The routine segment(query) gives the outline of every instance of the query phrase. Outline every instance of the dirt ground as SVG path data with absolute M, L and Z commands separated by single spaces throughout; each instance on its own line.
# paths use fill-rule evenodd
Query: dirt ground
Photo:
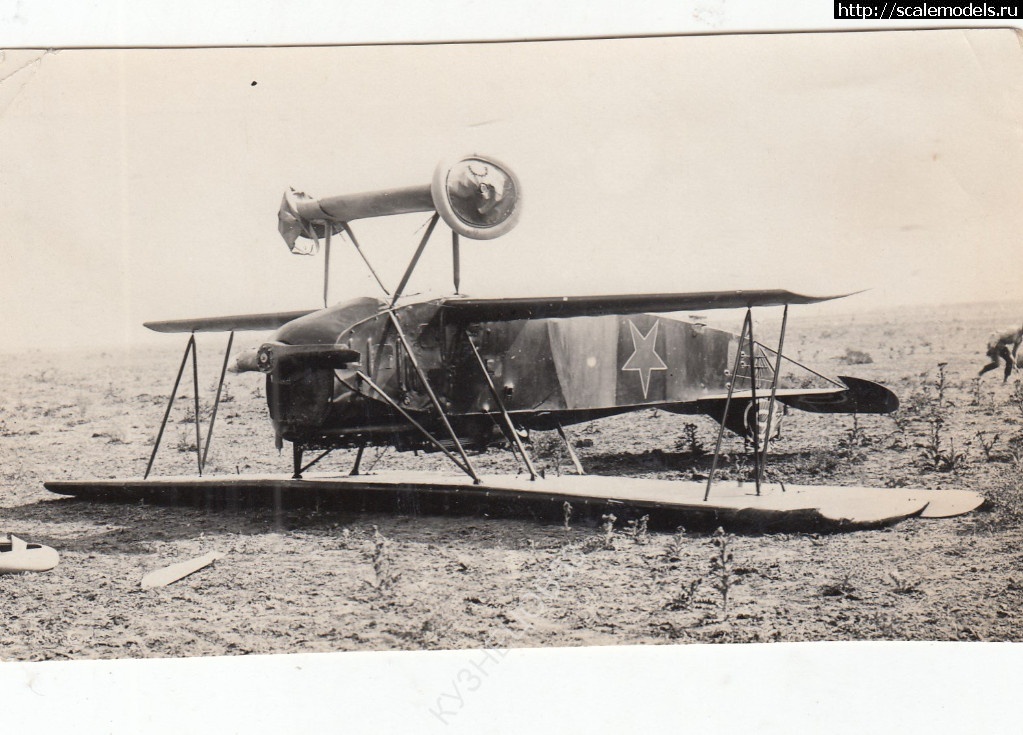
M 1023 388 L 1014 377 L 1003 386 L 1000 370 L 975 383 L 988 333 L 1023 320 L 1023 304 L 989 304 L 835 316 L 816 316 L 811 308 L 793 309 L 785 353 L 829 375 L 850 375 L 880 381 L 898 392 L 904 405 L 895 416 L 816 416 L 793 411 L 786 419 L 771 465 L 776 477 L 803 483 L 974 489 L 986 494 L 989 508 L 956 519 L 906 521 L 885 529 L 831 534 L 714 535 L 686 531 L 646 532 L 621 520 L 608 530 L 598 517 L 571 516 L 566 524 L 527 517 L 445 516 L 257 507 L 229 512 L 196 507 L 92 503 L 53 496 L 41 486 L 44 479 L 141 476 L 183 347 L 170 337 L 167 348 L 126 353 L 32 352 L 9 360 L 0 380 L 5 398 L 0 414 L 0 531 L 57 548 L 62 560 L 52 572 L 1 576 L 0 659 L 11 660 L 158 657 L 366 650 L 767 641 L 880 640 L 1022 640 L 1023 581 L 1021 470 L 1023 466 Z M 717 426 L 705 419 L 647 411 L 572 428 L 572 437 L 589 472 L 676 479 L 705 473 Z M 209 461 L 214 472 L 288 472 L 291 456 L 275 452 L 259 377 L 230 376 Z M 192 473 L 195 464 L 190 385 L 182 388 L 154 471 L 158 474 Z M 168 587 L 142 591 L 139 580 L 148 571 L 211 551 L 223 555 L 214 565 Z M 223 344 L 214 339 L 200 341 L 204 411 L 211 402 Z M 443 457 L 391 453 L 364 460 L 380 469 L 443 466 Z M 569 467 L 549 438 L 539 437 L 540 462 L 552 472 Z M 475 459 L 485 472 L 514 468 L 508 452 L 492 451 Z M 742 473 L 743 443 L 728 439 L 725 473 Z M 324 462 L 325 470 L 346 468 L 352 456 L 340 451 Z M 765 319 L 757 334 L 769 335 L 777 324 Z

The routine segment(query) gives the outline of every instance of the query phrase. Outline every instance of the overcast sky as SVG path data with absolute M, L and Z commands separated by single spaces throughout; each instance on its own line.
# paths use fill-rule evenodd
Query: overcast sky
M 208 50 L 8 51 L 0 68 L 0 216 L 5 347 L 118 343 L 145 339 L 144 320 L 319 306 L 323 259 L 291 255 L 275 230 L 277 206 L 288 185 L 321 196 L 429 182 L 437 160 L 470 151 L 497 156 L 518 172 L 525 196 L 519 227 L 499 240 L 463 243 L 462 291 L 475 295 L 570 294 L 780 287 L 815 294 L 870 288 L 842 308 L 1020 298 L 1023 221 L 1023 54 L 1013 31 L 971 30 L 382 47 Z M 390 286 L 399 280 L 427 214 L 353 223 L 361 244 Z M 451 291 L 449 236 L 440 228 L 410 290 Z M 332 300 L 377 292 L 353 250 L 335 248 Z

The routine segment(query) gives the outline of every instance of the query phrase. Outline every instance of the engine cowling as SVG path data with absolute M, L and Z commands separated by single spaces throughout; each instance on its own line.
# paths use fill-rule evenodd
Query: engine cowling
M 243 353 L 235 359 L 235 372 L 257 371 L 268 374 L 296 368 L 333 369 L 342 369 L 353 363 L 358 363 L 362 356 L 358 351 L 336 345 L 291 345 L 279 342 L 267 342 L 255 350 Z

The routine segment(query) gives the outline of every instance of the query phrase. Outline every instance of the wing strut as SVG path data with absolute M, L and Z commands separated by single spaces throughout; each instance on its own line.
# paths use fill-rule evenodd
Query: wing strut
M 347 222 L 341 222 L 340 226 L 348 236 L 354 247 L 361 257 L 368 269 L 375 279 L 380 287 L 386 295 L 390 296 L 390 291 L 386 288 L 365 254 L 362 250 L 354 233 Z
M 473 480 L 475 484 L 480 484 L 480 480 L 472 463 L 452 427 L 442 406 L 432 388 L 426 375 L 421 368 L 418 363 L 401 326 L 393 310 L 388 309 L 388 314 L 398 336 L 409 359 L 449 435 L 453 441 L 465 465 L 464 470 Z M 424 238 L 416 257 L 410 267 L 414 267 L 416 261 L 439 215 L 435 215 L 431 222 L 431 226 Z M 407 272 L 403 284 L 407 279 L 409 272 Z
M 201 445 L 200 416 L 200 409 L 198 389 L 197 349 L 194 338 L 192 334 L 191 341 L 191 361 L 192 365 L 193 381 L 194 417 L 196 440 L 196 455 L 198 474 L 202 476 L 202 458 L 200 449 Z
M 782 353 L 787 326 L 788 304 L 785 304 L 777 351 L 765 347 L 776 356 L 775 365 L 768 402 L 768 409 L 762 448 L 760 444 L 760 425 L 756 391 L 757 375 L 756 350 L 759 345 L 754 340 L 751 308 L 747 308 L 745 319 L 739 338 L 735 361 L 730 377 L 726 399 L 714 452 L 711 468 L 703 500 L 708 500 L 718 463 L 725 422 L 734 390 L 734 385 L 743 356 L 742 345 L 747 339 L 750 346 L 750 379 L 751 383 L 750 396 L 755 418 L 752 436 L 754 455 L 754 476 L 756 487 L 756 494 L 760 496 L 771 436 L 771 430 L 781 372 L 781 363 L 784 358 Z
M 356 377 L 365 383 L 385 400 L 393 409 L 397 411 L 453 462 L 461 470 L 475 479 L 473 469 L 464 465 L 449 451 L 424 427 L 418 422 L 388 394 L 363 372 L 355 371 Z
M 748 308 L 749 340 L 749 348 L 751 395 L 751 404 L 756 410 L 757 402 L 756 386 L 757 382 L 757 365 L 756 346 L 753 333 L 753 322 L 750 310 Z M 754 456 L 754 476 L 757 496 L 760 496 L 761 458 L 759 444 L 759 427 L 755 419 L 752 439 Z M 741 353 L 742 344 L 740 340 L 737 350 Z
M 166 426 L 188 358 L 195 344 L 194 332 L 188 340 L 184 354 L 171 392 L 169 401 L 165 411 L 143 479 L 147 479 L 152 467 L 164 433 Z
M 773 415 L 775 410 L 777 389 L 780 381 L 781 364 L 783 347 L 787 324 L 788 308 L 787 303 L 784 308 L 778 346 L 776 353 L 776 361 L 768 407 L 768 411 L 762 455 L 759 461 L 757 484 L 758 494 L 767 459 L 769 445 L 771 438 Z M 757 426 L 754 434 L 759 434 L 759 426 Z
M 330 252 L 331 248 L 333 231 L 332 224 L 335 224 L 346 234 L 384 294 L 390 296 L 390 292 L 383 283 L 362 249 L 352 229 L 346 221 L 342 221 L 335 223 L 325 220 L 319 220 L 311 222 L 310 234 L 318 246 L 319 240 L 314 226 L 318 224 L 323 226 L 325 235 L 324 240 L 324 262 L 323 295 L 324 307 L 329 306 Z
M 395 292 L 391 302 L 391 309 L 396 304 L 414 271 L 440 217 L 439 213 L 434 213 L 430 219 L 426 230 Z
M 570 440 L 561 424 L 557 422 L 556 429 L 564 443 L 578 475 L 583 475 L 585 473 L 577 455 L 572 446 Z
M 736 377 L 742 354 L 741 346 L 751 329 L 752 316 L 751 309 L 747 308 L 745 319 L 739 338 L 735 359 L 728 384 L 728 390 L 724 408 L 723 417 L 727 417 L 734 389 Z M 721 420 L 710 471 L 704 496 L 704 501 L 709 500 L 709 495 L 716 471 L 723 437 L 725 420 Z
M 536 480 L 537 474 L 534 466 L 522 443 L 517 430 L 502 400 L 470 335 L 466 331 L 465 336 L 485 378 L 491 394 L 502 414 L 510 435 L 524 462 L 530 475 L 530 481 Z
M 452 256 L 453 282 L 455 294 L 458 295 L 460 288 L 460 244 L 458 232 L 452 230 Z
M 233 329 L 230 334 L 220 375 L 205 444 L 201 440 L 201 428 L 197 360 L 197 349 L 194 332 L 189 337 L 174 383 L 143 478 L 148 479 L 158 452 L 186 365 L 191 355 L 193 379 L 193 394 L 195 418 L 196 444 L 196 456 L 199 476 L 201 476 L 205 467 L 215 422 L 218 410 L 234 335 Z
M 325 233 L 324 264 L 323 300 L 325 309 L 329 305 L 328 303 L 330 254 L 332 233 L 332 229 L 327 225 Z
M 833 379 L 787 356 L 782 355 L 780 349 L 776 350 L 757 342 L 757 346 L 767 351 L 805 371 L 810 373 L 815 376 L 841 389 L 847 389 L 848 386 Z M 788 306 L 786 303 L 785 309 L 787 313 Z
M 231 330 L 225 351 L 224 358 L 220 375 L 214 404 L 211 416 L 209 429 L 207 433 L 205 446 L 203 451 L 200 472 L 205 467 L 208 453 L 213 433 L 213 430 L 218 410 L 232 346 L 233 344 L 234 332 Z

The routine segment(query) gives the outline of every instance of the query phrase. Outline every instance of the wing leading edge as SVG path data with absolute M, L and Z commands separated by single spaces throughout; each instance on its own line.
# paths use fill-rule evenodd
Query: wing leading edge
M 853 295 L 810 296 L 779 289 L 763 290 L 737 290 L 679 293 L 544 297 L 488 298 L 450 297 L 442 300 L 442 305 L 449 317 L 457 321 L 507 321 L 523 319 L 560 318 L 617 314 L 659 313 L 681 311 L 775 306 L 789 304 L 812 304 Z M 316 310 L 306 310 L 145 322 L 144 327 L 164 333 L 273 330 Z
M 844 297 L 854 294 L 843 294 L 831 296 L 809 296 L 778 289 L 764 290 L 736 290 L 682 293 L 510 298 L 448 298 L 442 304 L 450 318 L 463 321 L 506 321 L 535 318 L 558 318 L 699 310 L 775 306 L 789 304 L 810 304 Z
M 143 326 L 154 331 L 166 333 L 213 332 L 236 331 L 257 331 L 274 330 L 300 317 L 310 314 L 315 310 L 294 311 L 214 317 L 203 317 L 177 320 L 145 322 Z

